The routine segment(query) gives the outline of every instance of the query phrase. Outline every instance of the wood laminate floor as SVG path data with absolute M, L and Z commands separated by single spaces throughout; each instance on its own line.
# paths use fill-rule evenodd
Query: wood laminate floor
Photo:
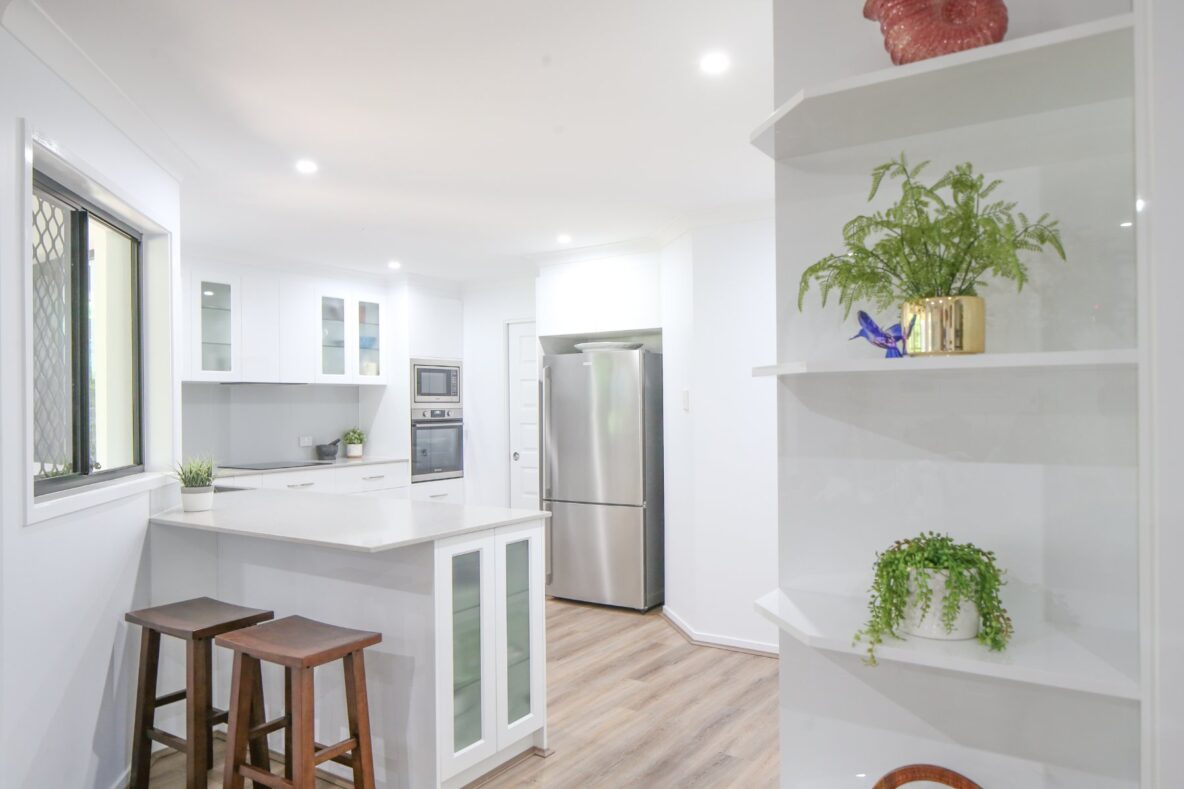
M 482 789 L 529 787 L 565 789 L 646 787 L 652 789 L 759 789 L 778 785 L 777 659 L 689 644 L 658 612 L 642 614 L 548 599 L 547 617 L 549 744 L 553 752 L 548 758 L 530 756 L 483 784 Z M 180 755 L 168 755 L 153 766 L 153 787 L 182 789 L 184 764 Z M 210 787 L 220 786 L 220 774 L 211 770 Z

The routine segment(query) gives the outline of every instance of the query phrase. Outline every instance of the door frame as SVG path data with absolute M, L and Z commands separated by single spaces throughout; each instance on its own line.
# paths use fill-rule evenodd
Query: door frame
M 513 421 L 511 409 L 511 383 L 510 330 L 512 326 L 526 324 L 535 324 L 536 375 L 538 370 L 541 357 L 539 350 L 536 318 L 526 318 L 508 319 L 503 321 L 502 336 L 502 385 L 504 396 L 503 416 L 506 451 L 504 458 L 507 464 L 506 488 L 505 490 L 507 506 L 513 506 L 513 481 L 511 453 L 511 446 L 513 431 Z M 541 436 L 539 450 L 541 463 Z M 541 404 L 536 403 L 541 409 Z

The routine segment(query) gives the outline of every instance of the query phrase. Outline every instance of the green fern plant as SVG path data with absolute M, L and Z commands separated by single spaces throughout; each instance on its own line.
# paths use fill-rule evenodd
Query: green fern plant
M 867 663 L 876 665 L 875 649 L 888 637 L 899 638 L 897 630 L 903 622 L 913 586 L 923 617 L 928 614 L 933 601 L 933 591 L 929 581 L 935 572 L 947 572 L 946 595 L 942 603 L 941 620 L 948 633 L 952 629 L 963 602 L 976 605 L 980 619 L 979 642 L 992 651 L 1003 651 L 1013 634 L 1013 623 L 1000 598 L 1000 590 L 1005 583 L 1004 572 L 996 564 L 994 552 L 983 550 L 970 543 L 957 543 L 948 535 L 926 532 L 914 538 L 898 541 L 877 556 L 868 605 L 869 619 L 853 640 L 867 644 Z
M 176 470 L 176 475 L 183 488 L 202 488 L 212 486 L 214 477 L 215 467 L 214 460 L 199 458 L 188 460 L 179 465 Z
M 1028 271 L 1019 254 L 1038 252 L 1050 246 L 1063 261 L 1066 257 L 1057 223 L 1046 214 L 1033 221 L 1023 213 L 1015 213 L 1016 203 L 989 199 L 1002 182 L 974 173 L 971 163 L 959 164 L 930 186 L 918 180 L 929 161 L 911 168 L 903 153 L 899 158 L 874 168 L 868 201 L 874 200 L 886 178 L 901 181 L 901 197 L 894 205 L 882 211 L 855 217 L 843 228 L 845 254 L 831 254 L 804 270 L 800 282 L 798 306 L 801 310 L 812 283 L 817 284 L 824 307 L 833 291 L 848 316 L 856 302 L 870 303 L 882 310 L 920 299 L 945 296 L 974 296 L 990 277 L 1014 281 L 1019 291 L 1028 280 Z

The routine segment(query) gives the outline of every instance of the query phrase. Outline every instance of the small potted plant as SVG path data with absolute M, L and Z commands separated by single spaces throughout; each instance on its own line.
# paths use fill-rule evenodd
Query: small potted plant
M 956 166 L 930 186 L 917 180 L 928 161 L 911 168 L 903 155 L 874 169 L 868 201 L 875 198 L 885 178 L 901 179 L 901 198 L 884 211 L 854 217 L 843 229 L 845 253 L 829 255 L 806 269 L 801 276 L 798 301 L 800 310 L 812 282 L 818 284 L 824 306 L 833 291 L 848 315 L 856 302 L 874 304 L 878 309 L 902 309 L 901 334 L 909 356 L 979 353 L 985 351 L 985 308 L 979 292 L 991 277 L 1013 281 L 1019 291 L 1028 280 L 1028 271 L 1019 253 L 1039 252 L 1049 246 L 1063 261 L 1065 253 L 1056 221 L 1044 215 L 1032 221 L 1011 202 L 989 199 L 1002 182 L 996 180 L 989 182 L 968 163 Z
M 365 439 L 364 433 L 359 428 L 354 428 L 347 431 L 343 436 L 342 440 L 345 445 L 345 454 L 347 458 L 361 458 L 363 455 L 363 447 Z
M 966 640 L 974 638 L 993 651 L 1003 651 L 1013 633 L 1013 624 L 1000 598 L 1000 590 L 1004 583 L 1004 573 L 996 564 L 994 554 L 967 543 L 956 543 L 950 536 L 929 532 L 914 538 L 898 541 L 877 556 L 869 602 L 869 619 L 854 641 L 867 643 L 867 662 L 874 665 L 876 661 L 875 650 L 887 636 L 901 638 L 899 633 L 942 640 Z
M 187 512 L 200 512 L 212 509 L 214 491 L 213 484 L 215 468 L 214 462 L 209 459 L 190 459 L 179 465 L 176 472 L 181 488 L 182 509 Z

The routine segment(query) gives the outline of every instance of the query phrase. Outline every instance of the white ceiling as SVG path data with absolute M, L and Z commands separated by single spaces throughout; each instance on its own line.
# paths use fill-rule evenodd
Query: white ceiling
M 411 273 L 454 278 L 479 278 L 526 272 L 530 258 L 558 250 L 557 233 L 569 233 L 577 247 L 645 238 L 715 207 L 772 200 L 772 163 L 748 144 L 748 134 L 772 109 L 771 0 L 284 0 L 40 0 L 45 11 L 173 141 L 190 160 L 183 168 L 183 249 L 217 250 L 234 259 L 331 265 L 385 272 L 385 261 L 396 257 Z M 718 48 L 730 52 L 733 68 L 721 77 L 707 77 L 697 69 L 700 55 Z M 314 158 L 321 170 L 312 177 L 296 175 L 292 164 L 298 157 Z

